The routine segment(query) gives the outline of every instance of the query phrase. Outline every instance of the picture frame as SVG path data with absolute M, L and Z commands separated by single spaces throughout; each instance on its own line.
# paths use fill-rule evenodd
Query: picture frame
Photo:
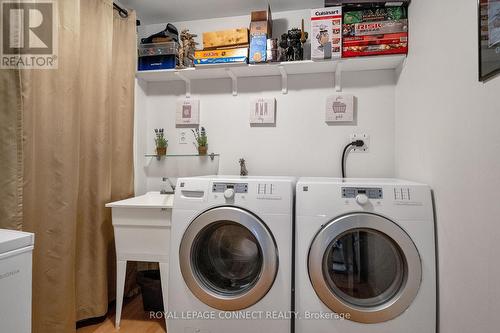
M 478 75 L 480 82 L 484 82 L 492 78 L 500 73 L 500 0 L 478 0 L 478 50 L 479 54 Z
M 250 125 L 272 125 L 276 123 L 276 98 L 257 98 L 252 101 L 250 112 Z
M 198 126 L 200 121 L 199 109 L 200 107 L 200 101 L 197 99 L 189 99 L 181 99 L 177 101 L 176 122 L 176 126 Z
M 352 123 L 354 120 L 354 101 L 355 97 L 351 94 L 336 94 L 327 97 L 326 101 L 325 110 L 325 123 Z

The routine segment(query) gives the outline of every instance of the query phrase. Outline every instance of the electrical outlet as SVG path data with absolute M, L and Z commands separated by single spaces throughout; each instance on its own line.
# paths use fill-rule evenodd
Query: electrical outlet
M 178 132 L 178 143 L 181 144 L 186 144 L 188 143 L 187 136 L 187 131 L 183 130 L 182 130 Z
M 364 146 L 362 147 L 353 147 L 351 151 L 351 152 L 358 153 L 365 153 L 369 152 L 370 142 L 370 137 L 368 134 L 362 133 L 354 133 L 349 136 L 349 142 L 353 142 L 357 140 L 363 140 L 364 142 Z

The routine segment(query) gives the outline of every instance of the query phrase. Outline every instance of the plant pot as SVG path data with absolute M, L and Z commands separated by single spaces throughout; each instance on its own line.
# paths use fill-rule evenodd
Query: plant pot
M 199 155 L 207 155 L 208 147 L 209 146 L 198 146 L 198 149 Z
M 165 156 L 167 151 L 167 147 L 157 147 L 156 150 L 158 156 Z

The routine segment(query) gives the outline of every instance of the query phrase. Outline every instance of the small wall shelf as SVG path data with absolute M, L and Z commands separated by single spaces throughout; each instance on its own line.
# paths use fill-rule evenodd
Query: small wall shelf
M 342 72 L 353 72 L 360 71 L 396 69 L 401 66 L 406 58 L 406 55 L 388 55 L 386 56 L 378 56 L 351 58 L 327 61 L 313 61 L 312 60 L 260 64 L 250 64 L 197 67 L 195 68 L 143 71 L 135 73 L 137 78 L 148 82 L 184 81 L 186 84 L 186 95 L 190 95 L 190 84 L 192 80 L 215 79 L 226 78 L 232 80 L 233 95 L 237 95 L 237 79 L 245 77 L 256 77 L 281 76 L 282 80 L 282 93 L 287 94 L 287 79 L 289 75 L 309 74 L 320 73 L 335 73 L 338 81 Z M 342 89 L 339 82 L 336 82 L 336 90 Z
M 221 155 L 219 154 L 212 153 L 210 154 L 205 155 L 193 154 L 169 154 L 161 156 L 160 156 L 156 154 L 146 154 L 145 157 L 153 157 L 157 159 L 157 160 L 161 160 L 162 157 L 168 158 L 183 157 L 197 157 L 204 158 L 208 157 L 213 161 L 215 157 L 219 157 Z

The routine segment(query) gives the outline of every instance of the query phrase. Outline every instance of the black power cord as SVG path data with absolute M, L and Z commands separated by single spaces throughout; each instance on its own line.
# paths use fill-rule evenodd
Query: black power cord
M 355 140 L 357 141 L 353 141 L 348 144 L 347 144 L 343 150 L 341 162 L 342 176 L 342 178 L 345 178 L 345 162 L 346 154 L 349 148 L 354 147 L 363 147 L 364 145 L 365 144 L 363 140 Z

